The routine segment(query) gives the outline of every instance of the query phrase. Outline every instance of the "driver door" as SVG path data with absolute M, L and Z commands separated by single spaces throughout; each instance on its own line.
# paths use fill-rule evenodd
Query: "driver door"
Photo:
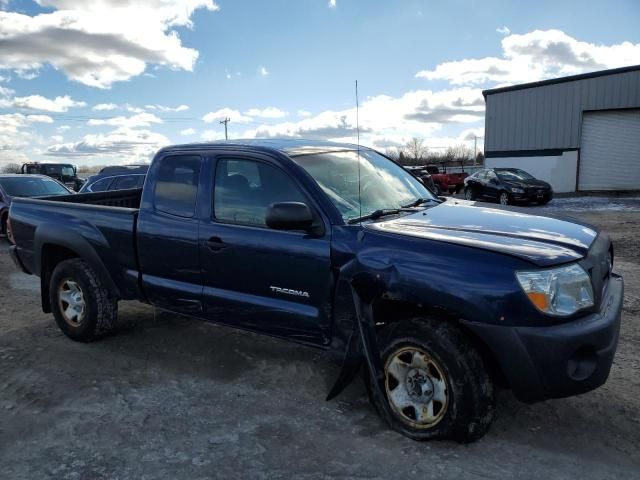
M 199 236 L 204 315 L 213 321 L 313 344 L 326 344 L 329 338 L 330 252 L 330 236 L 327 229 L 322 236 L 314 236 L 301 231 L 282 231 L 268 228 L 264 222 L 269 205 L 278 202 L 293 201 L 304 202 L 314 211 L 314 206 L 296 182 L 266 156 L 234 156 L 221 156 L 216 159 L 212 180 L 213 199 L 211 217 L 201 223 Z
M 485 184 L 485 195 L 489 198 L 493 200 L 498 199 L 500 191 L 500 182 L 495 172 L 491 170 L 487 170 Z

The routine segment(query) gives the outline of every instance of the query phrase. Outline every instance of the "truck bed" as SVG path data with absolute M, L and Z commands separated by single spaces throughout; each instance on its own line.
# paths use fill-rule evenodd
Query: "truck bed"
M 96 205 L 139 209 L 141 200 L 142 188 L 121 190 L 92 193 L 73 194 L 58 196 L 40 197 L 41 200 Z
M 26 270 L 41 276 L 42 258 L 55 254 L 48 253 L 49 244 L 66 249 L 60 255 L 67 255 L 71 252 L 89 262 L 95 271 L 104 271 L 104 278 L 111 279 L 119 292 L 120 298 L 129 299 L 139 298 L 137 257 L 135 241 L 136 224 L 141 200 L 142 189 L 116 191 L 33 198 L 14 198 L 10 212 L 12 231 L 16 241 L 17 251 Z

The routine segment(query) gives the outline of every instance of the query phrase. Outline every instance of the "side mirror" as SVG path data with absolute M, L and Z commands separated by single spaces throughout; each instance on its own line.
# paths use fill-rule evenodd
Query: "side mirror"
M 266 224 L 269 228 L 277 230 L 300 230 L 307 231 L 311 229 L 313 224 L 313 218 L 311 210 L 306 204 L 299 202 L 281 202 L 270 205 L 266 214 Z

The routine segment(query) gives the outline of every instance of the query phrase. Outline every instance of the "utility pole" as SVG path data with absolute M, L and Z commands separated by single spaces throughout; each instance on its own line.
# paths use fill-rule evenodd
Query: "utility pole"
M 474 154 L 473 165 L 476 166 L 477 162 L 477 142 L 478 138 L 485 138 L 483 137 L 479 137 L 475 135 L 474 136 Z
M 225 140 L 228 140 L 228 133 L 227 124 L 231 121 L 230 118 L 226 117 L 226 118 L 218 123 L 223 124 L 224 124 L 225 132 Z

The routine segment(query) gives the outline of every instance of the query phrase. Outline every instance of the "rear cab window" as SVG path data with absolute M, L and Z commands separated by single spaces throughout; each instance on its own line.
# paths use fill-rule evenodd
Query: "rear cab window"
M 202 158 L 197 155 L 173 155 L 162 158 L 159 165 L 154 192 L 154 210 L 186 218 L 194 217 L 195 213 L 198 186 L 202 164 Z

